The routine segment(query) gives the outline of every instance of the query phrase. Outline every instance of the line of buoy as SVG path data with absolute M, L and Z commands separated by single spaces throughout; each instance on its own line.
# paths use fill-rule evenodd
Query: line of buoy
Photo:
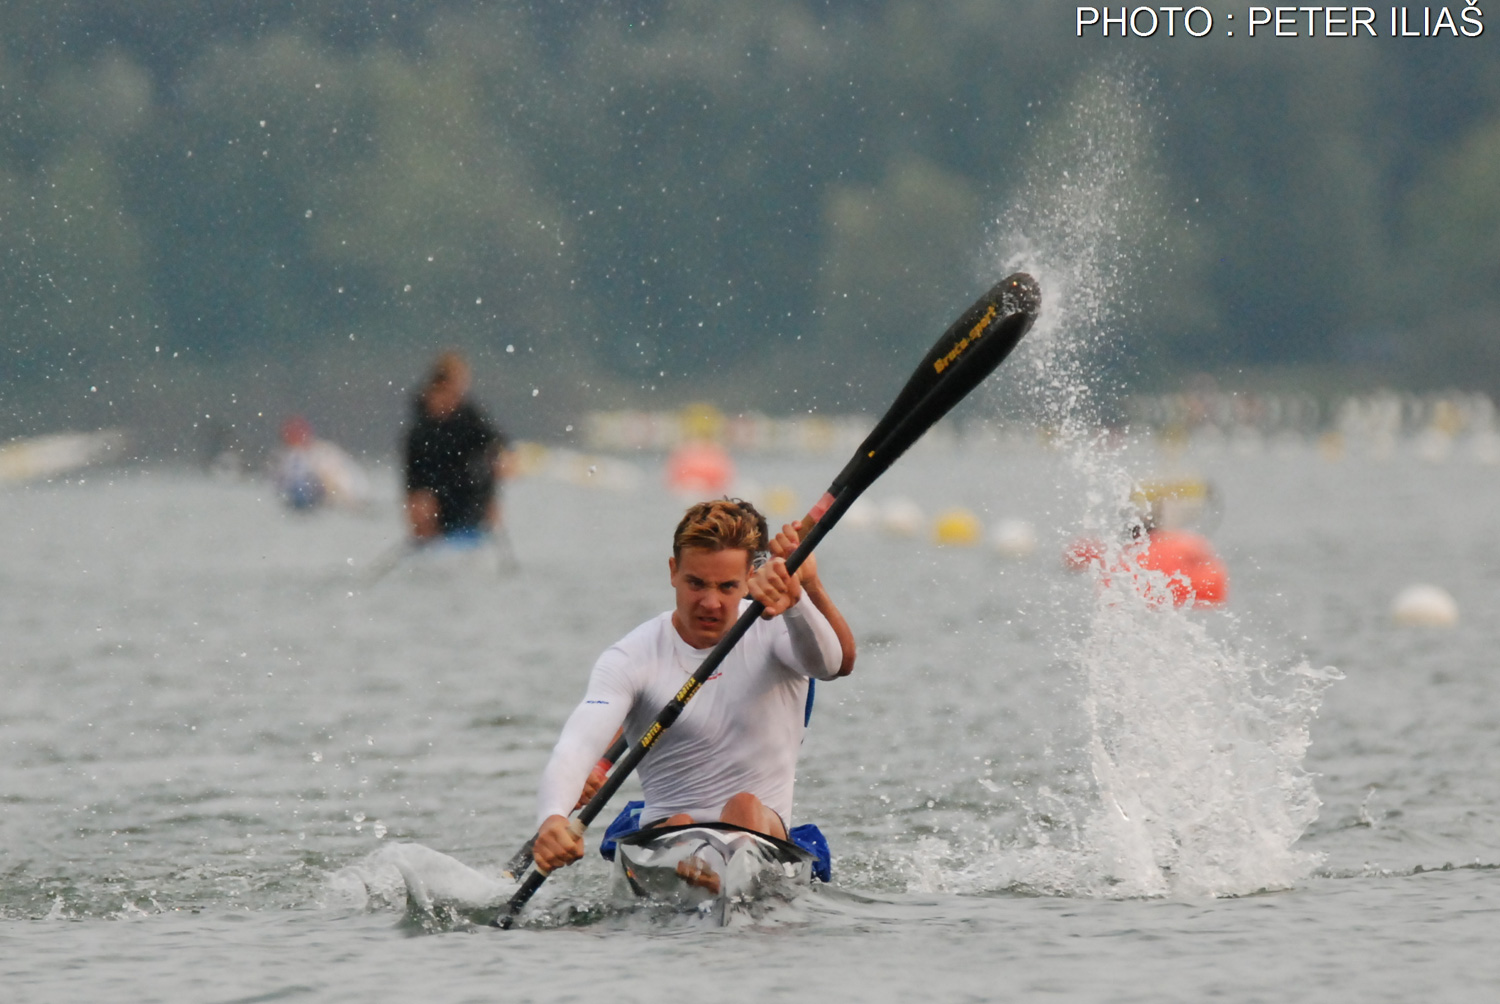
M 969 548 L 987 544 L 992 550 L 1003 557 L 1019 560 L 1032 554 L 1037 549 L 1038 535 L 1035 526 L 1027 520 L 1013 517 L 998 520 L 988 530 L 975 512 L 965 507 L 948 507 L 930 518 L 921 506 L 910 498 L 898 496 L 881 501 L 862 499 L 856 501 L 843 516 L 841 525 L 852 529 L 882 532 L 891 536 L 927 540 L 941 547 Z M 790 501 L 797 497 L 789 487 L 776 486 L 759 493 L 764 502 L 762 507 L 769 517 L 779 518 L 791 511 Z

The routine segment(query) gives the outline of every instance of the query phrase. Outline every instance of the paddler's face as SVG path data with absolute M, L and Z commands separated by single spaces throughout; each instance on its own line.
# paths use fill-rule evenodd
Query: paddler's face
M 430 385 L 424 393 L 424 406 L 430 416 L 436 418 L 445 418 L 454 413 L 462 402 L 469 389 L 469 376 L 465 369 L 454 367 L 445 378 Z
M 740 548 L 714 551 L 697 548 L 683 548 L 680 559 L 669 557 L 669 567 L 676 596 L 673 624 L 682 638 L 695 648 L 707 648 L 718 642 L 737 617 L 740 600 L 748 594 L 748 582 L 751 571 L 749 552 Z

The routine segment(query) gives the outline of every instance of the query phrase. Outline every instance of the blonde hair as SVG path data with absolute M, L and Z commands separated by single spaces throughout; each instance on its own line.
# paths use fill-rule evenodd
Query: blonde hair
M 689 508 L 676 528 L 673 539 L 673 557 L 680 560 L 683 548 L 696 548 L 711 551 L 742 549 L 753 562 L 758 553 L 766 550 L 769 537 L 766 520 L 750 502 L 727 497 L 697 504 Z

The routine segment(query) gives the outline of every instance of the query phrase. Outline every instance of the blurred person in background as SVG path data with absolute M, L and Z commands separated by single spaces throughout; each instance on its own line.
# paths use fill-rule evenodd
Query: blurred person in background
M 468 397 L 471 379 L 469 366 L 457 352 L 445 351 L 437 357 L 414 401 L 414 418 L 406 432 L 404 446 L 406 511 L 410 533 L 418 543 L 440 537 L 476 536 L 493 532 L 499 521 L 498 490 L 508 438 Z
M 282 446 L 273 459 L 271 475 L 279 496 L 285 504 L 296 510 L 309 510 L 327 505 L 358 509 L 369 500 L 369 483 L 365 473 L 351 457 L 336 445 L 316 436 L 310 422 L 301 416 L 292 416 L 283 423 L 281 430 Z

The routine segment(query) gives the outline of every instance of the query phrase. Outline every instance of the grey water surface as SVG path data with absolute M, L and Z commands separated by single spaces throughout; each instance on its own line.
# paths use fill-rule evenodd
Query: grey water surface
M 906 497 L 933 514 L 950 505 L 1034 524 L 1039 548 L 1022 559 L 893 535 L 851 517 L 819 551 L 823 573 L 861 640 L 856 674 L 821 689 L 798 778 L 798 821 L 818 821 L 834 846 L 834 882 L 723 928 L 611 907 L 596 856 L 548 882 L 521 928 L 504 933 L 407 906 L 402 897 L 351 895 L 348 877 L 387 844 L 420 843 L 492 877 L 531 831 L 536 777 L 598 651 L 670 602 L 665 558 L 681 502 L 657 487 L 659 459 L 639 458 L 644 484 L 619 492 L 535 476 L 509 488 L 507 519 L 517 570 L 502 575 L 494 553 L 404 562 L 373 584 L 366 570 L 399 539 L 393 487 L 368 514 L 286 512 L 262 484 L 167 470 L 103 470 L 0 494 L 0 1001 L 520 1001 L 710 999 L 1177 1001 L 1487 1001 L 1500 992 L 1500 637 L 1500 469 L 1457 456 L 1432 464 L 1410 452 L 1328 459 L 1306 444 L 1255 444 L 1168 455 L 1139 443 L 1116 461 L 1137 478 L 1183 472 L 1212 479 L 1225 505 L 1212 537 L 1231 572 L 1227 611 L 1152 611 L 1104 601 L 1098 585 L 1058 560 L 1086 508 L 1075 464 L 1035 444 L 918 448 L 869 492 L 872 506 Z M 787 486 L 805 508 L 843 458 L 742 459 L 747 494 Z M 1450 630 L 1401 628 L 1388 617 L 1392 596 L 1412 582 L 1438 583 L 1457 597 L 1462 619 Z

